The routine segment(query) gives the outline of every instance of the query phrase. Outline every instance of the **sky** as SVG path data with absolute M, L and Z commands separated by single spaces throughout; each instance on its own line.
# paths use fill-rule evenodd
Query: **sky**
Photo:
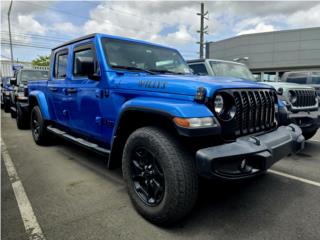
M 38 56 L 50 54 L 51 48 L 71 39 L 95 32 L 99 32 L 153 42 L 172 47 L 177 48 L 186 59 L 198 58 L 199 45 L 195 42 L 199 41 L 198 29 L 201 21 L 197 14 L 200 10 L 200 2 L 184 1 L 59 1 L 21 1 L 13 0 L 11 16 L 11 27 L 13 43 L 13 51 L 14 59 L 21 61 L 30 61 Z M 208 12 L 208 19 L 205 23 L 208 27 L 208 33 L 205 37 L 205 41 L 216 41 L 244 34 L 301 28 L 320 27 L 320 1 L 259 1 L 255 2 L 235 1 L 211 1 L 205 3 L 205 8 Z M 10 57 L 7 14 L 10 2 L 1 0 L 1 59 L 6 59 Z

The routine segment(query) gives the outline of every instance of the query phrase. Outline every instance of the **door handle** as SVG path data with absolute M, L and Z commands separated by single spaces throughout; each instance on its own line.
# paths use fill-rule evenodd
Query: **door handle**
M 53 92 L 56 92 L 58 89 L 54 87 L 50 87 L 49 90 Z
M 77 91 L 77 89 L 75 88 L 69 88 L 68 90 L 67 88 L 67 93 L 76 93 Z

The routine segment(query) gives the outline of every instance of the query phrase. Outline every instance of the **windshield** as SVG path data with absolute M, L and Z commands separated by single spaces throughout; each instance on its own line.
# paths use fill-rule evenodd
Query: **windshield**
M 103 43 L 104 51 L 109 63 L 112 68 L 123 69 L 134 71 L 149 71 L 159 73 L 182 74 L 190 74 L 191 72 L 188 66 L 184 60 L 178 52 L 174 50 L 168 48 L 156 46 L 140 43 L 122 40 L 114 39 L 110 39 L 104 38 Z
M 224 62 L 210 61 L 210 64 L 214 73 L 215 76 L 223 76 L 232 77 L 256 81 L 256 80 L 250 71 L 245 65 L 232 63 L 226 62 Z
M 25 71 L 21 71 L 21 82 L 23 83 L 27 83 L 29 81 L 35 80 L 48 79 L 48 71 L 30 70 L 23 70 Z

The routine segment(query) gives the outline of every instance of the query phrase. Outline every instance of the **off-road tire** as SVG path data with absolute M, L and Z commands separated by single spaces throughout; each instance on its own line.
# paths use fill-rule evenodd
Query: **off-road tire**
M 122 166 L 123 176 L 128 188 L 129 195 L 134 206 L 138 213 L 151 222 L 160 225 L 170 225 L 181 219 L 189 213 L 193 207 L 196 201 L 198 193 L 198 178 L 193 158 L 178 141 L 172 134 L 160 128 L 150 126 L 138 129 L 130 135 L 125 145 L 122 160 Z M 155 206 L 150 206 L 143 202 L 135 190 L 131 176 L 131 156 L 135 148 L 142 146 L 153 153 L 162 169 L 164 177 L 164 193 L 161 202 Z
M 306 141 L 307 140 L 311 138 L 316 134 L 318 129 L 315 129 L 315 130 L 305 133 L 303 133 L 303 135 Z
M 9 113 L 10 111 L 10 106 L 8 102 L 4 102 L 4 112 Z
M 16 106 L 17 113 L 16 120 L 17 128 L 20 129 L 29 129 L 30 125 L 30 123 L 27 116 L 24 116 L 22 111 L 18 103 Z
M 34 106 L 31 112 L 30 120 L 30 125 L 32 133 L 33 138 L 37 145 L 47 145 L 51 142 L 51 138 L 49 133 L 46 128 L 47 126 L 45 120 L 43 119 L 41 111 L 39 107 L 38 106 Z M 35 122 L 34 124 L 35 119 L 38 123 L 38 128 L 35 127 Z M 37 134 L 36 132 L 37 130 Z

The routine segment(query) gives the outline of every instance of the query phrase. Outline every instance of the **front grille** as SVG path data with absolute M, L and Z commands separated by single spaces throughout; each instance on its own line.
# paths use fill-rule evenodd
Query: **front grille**
M 316 102 L 316 98 L 315 97 L 316 94 L 314 90 L 289 90 L 291 91 L 297 96 L 297 100 L 293 103 L 291 104 L 295 107 L 308 107 L 315 106 Z
M 232 120 L 228 121 L 223 120 L 218 118 L 222 128 L 222 133 L 224 137 L 228 139 L 259 132 L 272 129 L 276 127 L 275 116 L 275 102 L 277 102 L 277 96 L 275 90 L 265 89 L 237 89 L 233 90 L 225 90 L 218 93 L 228 94 L 232 96 L 236 107 L 236 112 L 235 116 Z

